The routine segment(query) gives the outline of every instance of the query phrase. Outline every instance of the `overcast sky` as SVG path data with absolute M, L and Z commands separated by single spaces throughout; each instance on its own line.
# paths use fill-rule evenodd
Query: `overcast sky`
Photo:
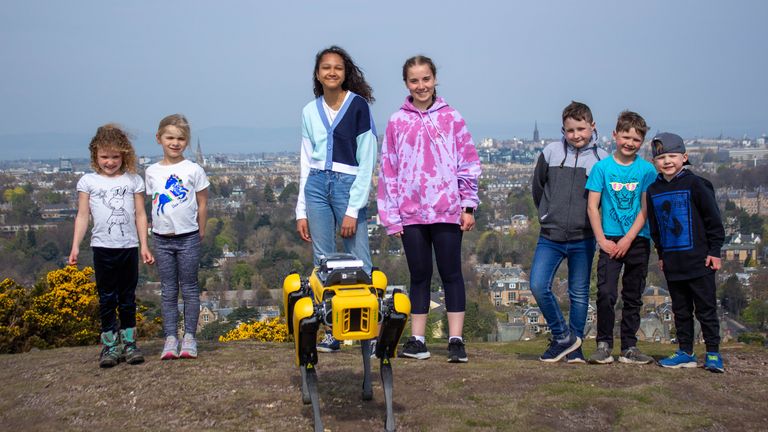
M 23 1 L 4 1 L 0 18 L 0 137 L 0 158 L 13 156 L 34 157 L 35 146 L 16 146 L 8 137 L 51 133 L 90 138 L 99 124 L 118 121 L 139 137 L 137 145 L 145 150 L 160 118 L 175 111 L 186 114 L 198 136 L 206 136 L 205 152 L 243 151 L 211 137 L 219 127 L 286 129 L 288 138 L 270 149 L 298 150 L 300 110 L 313 96 L 311 78 L 315 52 L 334 43 L 348 49 L 374 89 L 374 116 L 380 133 L 407 93 L 400 74 L 404 59 L 419 53 L 431 56 L 438 65 L 439 93 L 463 114 L 477 142 L 484 137 L 530 137 L 536 120 L 543 136 L 559 136 L 561 109 L 574 98 L 591 106 L 602 134 L 610 133 L 620 110 L 629 108 L 643 114 L 653 129 L 676 131 L 686 136 L 743 135 L 757 136 L 768 132 L 768 1 L 575 1 L 556 0 L 532 2 L 500 1 L 257 1 Z M 81 156 L 86 156 L 87 141 L 82 143 Z

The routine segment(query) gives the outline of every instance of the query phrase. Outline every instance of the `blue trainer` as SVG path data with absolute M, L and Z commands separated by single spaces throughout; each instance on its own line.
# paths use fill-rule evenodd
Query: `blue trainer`
M 581 345 L 580 347 L 566 355 L 566 362 L 570 364 L 586 364 L 586 360 L 584 356 L 582 350 Z
M 581 338 L 571 333 L 566 339 L 558 341 L 557 339 L 553 337 L 547 350 L 542 355 L 538 360 L 545 362 L 557 362 L 559 361 L 568 354 L 574 351 L 580 347 L 582 342 Z
M 682 350 L 678 350 L 672 355 L 659 361 L 659 365 L 663 367 L 670 368 L 693 368 L 697 367 L 697 359 L 695 354 L 689 354 Z
M 722 358 L 719 352 L 707 352 L 704 364 L 704 368 L 709 371 L 716 373 L 722 373 L 725 371 L 724 368 Z
M 317 346 L 317 351 L 327 353 L 339 352 L 341 349 L 340 342 L 334 338 L 330 332 L 326 332 L 324 338 Z

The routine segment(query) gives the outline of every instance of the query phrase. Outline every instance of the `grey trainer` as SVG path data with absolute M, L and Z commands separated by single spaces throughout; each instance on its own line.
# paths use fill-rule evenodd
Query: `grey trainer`
M 598 342 L 596 351 L 590 356 L 588 362 L 592 364 L 608 364 L 613 363 L 614 359 L 611 353 L 612 349 L 607 342 Z
M 619 358 L 619 362 L 623 363 L 632 364 L 648 364 L 654 362 L 654 358 L 642 353 L 636 346 L 625 349 L 621 354 Z

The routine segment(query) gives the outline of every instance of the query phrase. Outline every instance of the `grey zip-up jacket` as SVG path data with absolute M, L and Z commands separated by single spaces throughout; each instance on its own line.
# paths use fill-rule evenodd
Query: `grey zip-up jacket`
M 538 209 L 541 229 L 540 236 L 553 241 L 566 241 L 579 240 L 594 237 L 587 214 L 587 201 L 588 191 L 585 187 L 587 179 L 593 165 L 610 154 L 597 146 L 597 132 L 595 131 L 589 144 L 584 147 L 577 149 L 568 144 L 564 136 L 559 142 L 552 142 L 543 149 L 538 159 L 532 179 L 532 192 L 534 202 Z

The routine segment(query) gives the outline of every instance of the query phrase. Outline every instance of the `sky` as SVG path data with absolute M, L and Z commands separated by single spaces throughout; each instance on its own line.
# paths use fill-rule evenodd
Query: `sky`
M 535 121 L 543 137 L 559 137 L 561 110 L 573 99 L 592 107 L 600 134 L 609 135 L 619 112 L 627 108 L 642 114 L 653 131 L 674 131 L 688 138 L 703 136 L 759 136 L 768 132 L 768 30 L 768 1 L 661 0 L 629 1 L 553 0 L 536 2 L 427 0 L 415 1 L 199 1 L 90 1 L 5 1 L 0 19 L 0 159 L 87 157 L 87 144 L 99 125 L 116 121 L 133 134 L 138 154 L 161 154 L 153 138 L 159 120 L 170 113 L 183 112 L 192 124 L 193 146 L 199 137 L 204 153 L 256 153 L 266 151 L 299 151 L 301 108 L 313 98 L 311 80 L 316 52 L 334 43 L 345 48 L 364 71 L 377 99 L 372 107 L 379 134 L 384 132 L 387 118 L 398 109 L 407 94 L 402 78 L 402 63 L 413 54 L 426 54 L 436 62 L 439 93 L 464 116 L 476 142 L 484 138 L 531 138 Z

